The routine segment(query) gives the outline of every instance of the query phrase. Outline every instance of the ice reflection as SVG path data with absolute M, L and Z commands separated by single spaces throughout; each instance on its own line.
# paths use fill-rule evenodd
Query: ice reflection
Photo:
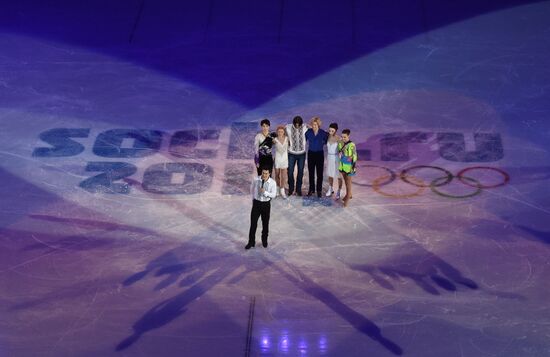
M 328 352 L 328 340 L 325 334 L 318 335 L 316 334 L 310 334 L 306 336 L 300 335 L 298 338 L 297 334 L 287 330 L 272 331 L 266 328 L 262 328 L 259 333 L 259 347 L 261 355 L 286 355 L 313 356 L 326 355 Z
M 269 331 L 265 329 L 262 329 L 260 337 L 260 350 L 262 354 L 266 353 L 270 353 L 271 349 L 271 337 Z
M 318 346 L 319 352 L 319 354 L 325 354 L 327 353 L 328 345 L 327 339 L 325 335 L 321 335 L 319 338 Z
M 298 348 L 299 351 L 301 356 L 306 356 L 307 354 L 308 346 L 306 340 L 303 338 L 301 338 L 299 343 Z
M 284 330 L 281 333 L 279 341 L 279 351 L 285 354 L 289 352 L 290 342 L 288 331 Z

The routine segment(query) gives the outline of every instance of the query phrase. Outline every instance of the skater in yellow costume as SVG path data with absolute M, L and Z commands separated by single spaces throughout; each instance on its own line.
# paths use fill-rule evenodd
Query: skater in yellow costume
M 350 129 L 344 129 L 341 136 L 342 140 L 338 145 L 338 151 L 340 159 L 339 164 L 339 170 L 343 177 L 346 189 L 346 194 L 343 199 L 344 207 L 347 207 L 349 201 L 352 197 L 352 176 L 355 175 L 355 167 L 357 160 L 357 153 L 355 144 L 350 140 Z

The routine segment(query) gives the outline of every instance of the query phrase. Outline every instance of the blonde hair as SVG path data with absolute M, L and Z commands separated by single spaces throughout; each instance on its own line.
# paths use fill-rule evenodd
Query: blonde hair
M 320 118 L 318 117 L 313 117 L 311 120 L 310 125 L 313 125 L 313 123 L 317 123 L 320 129 L 321 126 L 321 122 L 322 123 Z
M 277 125 L 276 132 L 278 136 L 278 131 L 280 130 L 284 130 L 283 131 L 284 134 L 282 135 L 286 136 L 286 130 L 284 126 L 283 125 L 279 125 L 278 127 Z

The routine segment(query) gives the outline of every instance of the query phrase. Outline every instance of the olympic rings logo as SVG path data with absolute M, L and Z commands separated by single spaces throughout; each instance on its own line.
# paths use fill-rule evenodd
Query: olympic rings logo
M 374 179 L 371 183 L 367 183 L 355 181 L 354 184 L 361 186 L 372 187 L 373 190 L 382 196 L 394 198 L 409 198 L 418 196 L 424 193 L 428 188 L 437 195 L 448 198 L 458 199 L 469 198 L 478 195 L 485 189 L 490 189 L 506 185 L 510 180 L 509 174 L 503 170 L 498 168 L 486 166 L 478 166 L 468 167 L 461 170 L 455 175 L 446 169 L 437 166 L 423 165 L 413 166 L 403 169 L 398 173 L 387 167 L 376 165 L 367 164 L 358 166 L 362 168 L 374 168 L 384 170 L 385 174 Z M 465 174 L 481 170 L 496 173 L 502 177 L 500 182 L 489 184 L 483 184 L 477 179 Z M 387 190 L 381 188 L 395 182 L 398 180 L 416 188 L 414 192 L 401 194 L 388 192 Z M 443 191 L 441 187 L 449 184 L 456 179 L 464 185 L 472 188 L 472 191 L 464 194 L 455 194 Z M 441 174 L 428 182 L 417 176 L 412 173 L 427 169 L 436 171 Z

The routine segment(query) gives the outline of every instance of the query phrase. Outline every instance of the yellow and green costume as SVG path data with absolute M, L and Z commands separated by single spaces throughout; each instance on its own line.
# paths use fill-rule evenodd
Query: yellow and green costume
M 355 164 L 357 160 L 357 155 L 356 148 L 355 144 L 351 141 L 347 143 L 339 142 L 338 145 L 338 152 L 340 153 L 339 170 L 341 172 L 348 173 L 346 174 L 354 173 L 355 169 Z

